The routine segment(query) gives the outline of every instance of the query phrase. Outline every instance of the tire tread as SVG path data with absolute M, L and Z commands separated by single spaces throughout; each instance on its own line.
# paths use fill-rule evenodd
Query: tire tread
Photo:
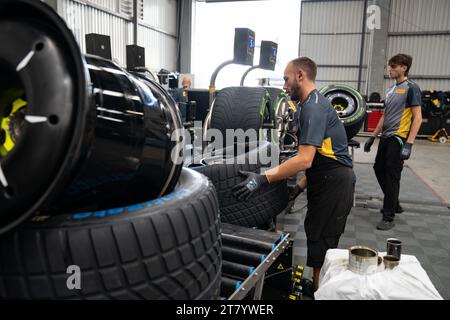
M 207 299 L 219 297 L 221 269 L 221 248 L 219 219 L 217 198 L 213 184 L 202 177 L 203 188 L 199 194 L 192 194 L 188 201 L 154 215 L 150 210 L 138 216 L 114 218 L 102 223 L 86 223 L 82 226 L 52 223 L 52 218 L 46 221 L 46 228 L 39 227 L 39 223 L 30 221 L 0 238 L 0 298 L 7 299 Z M 70 275 L 65 270 L 70 265 L 79 265 L 81 269 L 81 290 L 68 290 L 65 283 Z M 35 250 L 36 254 L 28 254 L 24 249 Z M 189 263 L 185 263 L 188 256 L 195 257 Z M 36 259 L 37 254 L 42 258 Z

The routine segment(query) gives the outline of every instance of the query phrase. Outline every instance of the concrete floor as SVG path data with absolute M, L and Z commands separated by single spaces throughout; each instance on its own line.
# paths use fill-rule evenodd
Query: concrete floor
M 416 139 L 412 151 L 411 159 L 405 161 L 405 165 L 411 169 L 421 180 L 433 190 L 438 198 L 450 208 L 450 142 L 443 144 L 436 142 L 432 142 L 425 139 Z M 355 148 L 355 162 L 362 163 L 373 163 L 376 155 L 379 139 L 376 140 L 369 153 L 365 153 L 363 150 L 367 137 L 358 136 L 353 139 L 359 141 L 362 146 L 358 149 Z

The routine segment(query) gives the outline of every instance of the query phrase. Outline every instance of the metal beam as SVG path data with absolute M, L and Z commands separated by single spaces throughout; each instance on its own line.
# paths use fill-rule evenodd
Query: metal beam
M 302 0 L 303 3 L 307 3 L 324 2 L 360 2 L 365 0 Z
M 384 90 L 384 84 L 385 66 L 389 57 L 387 57 L 388 35 L 389 22 L 390 16 L 391 0 L 374 0 L 369 4 L 376 5 L 380 8 L 381 17 L 380 15 L 380 29 L 373 29 L 372 43 L 370 45 L 371 49 L 369 57 L 369 64 L 367 88 L 367 95 L 376 92 L 383 94 Z
M 201 1 L 197 0 L 199 2 L 213 3 L 228 2 L 236 2 L 253 1 L 267 1 L 265 0 L 199 0 Z
M 367 68 L 367 65 L 354 65 L 336 64 L 317 64 L 317 67 L 324 68 Z
M 429 80 L 450 80 L 450 76 L 434 75 L 408 75 L 409 80 L 410 79 Z M 390 79 L 390 77 L 386 75 L 383 77 L 386 79 Z
M 403 32 L 390 32 L 389 31 L 388 36 L 394 36 L 392 37 L 399 36 L 424 36 L 443 35 L 450 35 L 450 30 L 444 30 L 442 31 L 423 31 Z
M 133 0 L 133 44 L 136 45 L 138 44 L 138 0 Z
M 178 0 L 178 32 L 177 55 L 177 69 L 182 73 L 191 73 L 191 57 L 192 35 L 192 28 L 193 4 L 193 0 Z
M 364 34 L 366 35 L 370 35 L 370 33 L 368 32 L 363 33 L 359 32 L 336 32 L 322 33 L 307 32 L 303 33 L 300 33 L 301 37 L 303 35 L 312 35 L 314 36 L 319 35 L 317 36 L 326 35 L 333 35 L 331 36 L 338 35 L 360 35 Z
M 139 21 L 138 25 L 141 26 L 142 26 L 153 31 L 160 33 L 166 36 L 170 37 L 174 39 L 177 39 L 177 35 L 163 30 L 150 25 L 149 24 L 142 21 Z
M 298 52 L 298 56 L 300 56 L 301 48 L 301 43 L 302 29 L 302 25 L 303 9 L 303 0 L 300 5 L 300 19 L 299 36 L 299 43 Z
M 358 85 L 357 89 L 360 93 L 361 91 L 362 70 L 364 56 L 365 40 L 366 36 L 365 35 L 366 26 L 367 14 L 366 15 L 368 4 L 368 0 L 364 0 L 364 8 L 362 13 L 363 17 L 362 29 L 361 33 L 362 35 L 361 39 L 360 56 L 360 60 L 358 74 Z
M 344 82 L 359 83 L 359 82 L 364 83 L 367 81 L 363 80 L 359 81 L 361 80 L 320 80 L 316 79 L 316 82 L 327 82 L 340 83 Z

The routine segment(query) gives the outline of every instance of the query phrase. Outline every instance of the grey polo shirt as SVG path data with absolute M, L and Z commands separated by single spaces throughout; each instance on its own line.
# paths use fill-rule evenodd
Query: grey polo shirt
M 405 139 L 408 137 L 412 121 L 413 115 L 411 107 L 421 105 L 421 92 L 419 86 L 414 82 L 408 79 L 400 83 L 396 84 L 387 91 L 385 101 L 384 122 L 383 124 L 382 137 L 391 137 L 395 135 Z
M 311 168 L 307 170 L 311 172 L 329 169 L 340 166 L 353 167 L 352 160 L 348 151 L 348 143 L 345 128 L 340 120 L 336 111 L 328 100 L 321 94 L 317 90 L 313 90 L 302 104 L 300 115 L 300 129 L 298 134 L 299 145 L 311 145 L 316 147 L 317 151 Z

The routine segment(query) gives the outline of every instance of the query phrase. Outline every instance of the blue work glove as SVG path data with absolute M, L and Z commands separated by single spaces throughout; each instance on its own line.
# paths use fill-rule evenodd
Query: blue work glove
M 413 144 L 406 142 L 403 146 L 401 150 L 400 157 L 403 160 L 407 160 L 409 159 L 411 155 L 412 149 Z
M 245 180 L 232 188 L 235 197 L 240 200 L 247 200 L 257 191 L 265 185 L 269 183 L 265 175 L 263 175 L 251 172 L 243 171 L 238 171 L 242 176 L 247 177 Z
M 364 152 L 370 152 L 371 147 L 375 140 L 375 137 L 373 136 L 369 138 L 366 142 L 364 146 Z

